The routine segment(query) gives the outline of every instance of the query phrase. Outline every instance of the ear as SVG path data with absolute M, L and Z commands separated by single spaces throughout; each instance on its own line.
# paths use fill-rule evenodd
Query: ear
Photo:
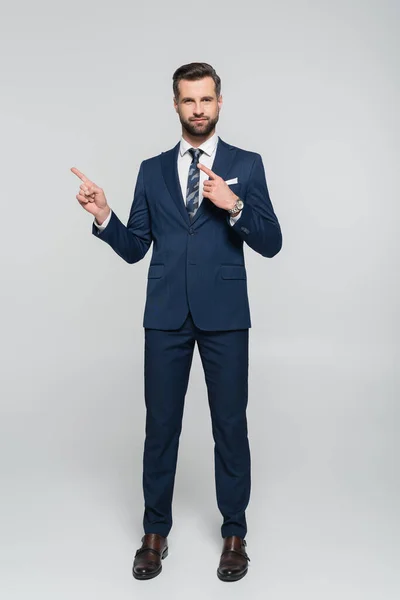
M 223 99 L 222 95 L 220 95 L 217 101 L 218 103 L 219 108 L 221 108 L 223 103 Z

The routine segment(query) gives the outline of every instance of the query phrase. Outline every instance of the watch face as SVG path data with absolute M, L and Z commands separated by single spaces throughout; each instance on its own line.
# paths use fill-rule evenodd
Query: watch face
M 240 199 L 239 199 L 236 204 L 238 209 L 243 209 L 244 204 L 242 200 Z

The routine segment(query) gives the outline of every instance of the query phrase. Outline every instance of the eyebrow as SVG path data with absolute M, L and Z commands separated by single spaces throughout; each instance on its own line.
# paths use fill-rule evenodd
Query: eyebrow
M 210 99 L 212 100 L 213 98 L 213 96 L 205 96 L 201 98 L 201 100 Z M 181 102 L 188 100 L 194 100 L 193 98 L 189 97 L 186 97 L 182 98 Z

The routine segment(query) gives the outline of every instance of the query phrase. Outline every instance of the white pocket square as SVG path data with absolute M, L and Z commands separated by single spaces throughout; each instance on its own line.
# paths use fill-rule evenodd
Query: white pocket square
M 230 179 L 225 181 L 225 183 L 229 185 L 232 184 L 238 183 L 238 178 L 236 177 L 237 178 Z

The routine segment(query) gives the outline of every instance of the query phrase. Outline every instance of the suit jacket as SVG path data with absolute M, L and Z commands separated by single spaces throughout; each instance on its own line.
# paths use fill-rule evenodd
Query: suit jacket
M 229 212 L 217 207 L 208 199 L 204 197 L 191 223 L 178 180 L 177 160 L 179 142 L 174 148 L 141 162 L 128 221 L 126 227 L 113 212 L 107 227 L 101 232 L 92 224 L 92 234 L 110 245 L 119 256 L 129 263 L 134 263 L 143 258 L 153 241 L 153 250 L 149 268 L 143 326 L 162 330 L 179 329 L 185 321 L 189 310 L 197 327 L 203 330 L 229 330 L 251 328 L 251 321 L 247 290 L 247 278 L 243 249 L 244 242 L 263 257 L 274 257 L 282 247 L 281 229 L 269 196 L 261 155 L 228 144 L 219 138 L 212 171 L 226 180 L 238 177 L 238 182 L 229 187 L 245 202 L 241 215 L 233 227 L 229 222 Z

